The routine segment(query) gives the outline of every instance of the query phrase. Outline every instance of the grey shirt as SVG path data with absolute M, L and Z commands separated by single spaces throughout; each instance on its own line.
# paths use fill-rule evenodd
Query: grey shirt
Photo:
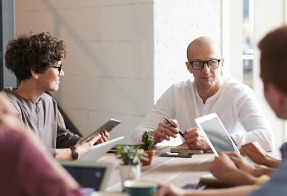
M 45 93 L 42 95 L 40 99 L 36 102 L 26 99 L 20 96 L 11 89 L 4 89 L 4 91 L 12 103 L 15 107 L 19 114 L 20 119 L 32 129 L 52 154 L 55 156 L 55 148 L 67 148 L 75 145 L 80 138 L 78 135 L 74 134 L 66 128 L 63 118 L 57 107 L 57 102 L 49 95 Z
M 282 160 L 280 165 L 278 169 L 271 175 L 271 179 L 260 187 L 259 189 L 250 194 L 250 196 L 283 196 L 287 195 L 287 149 L 287 143 L 284 143 L 280 149 L 282 156 Z

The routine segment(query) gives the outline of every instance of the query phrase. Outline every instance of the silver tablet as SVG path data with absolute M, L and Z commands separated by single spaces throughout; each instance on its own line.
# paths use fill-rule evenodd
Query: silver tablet
M 211 148 L 216 156 L 222 152 L 229 152 L 227 151 L 235 152 L 239 154 L 239 150 L 235 144 L 227 131 L 219 118 L 216 113 L 212 113 L 195 119 L 195 121 L 199 128 L 205 135 L 208 142 Z
M 95 161 L 102 157 L 107 152 L 118 144 L 122 143 L 124 136 L 121 136 L 110 140 L 106 142 L 101 143 L 93 146 L 92 149 L 87 152 L 82 156 L 81 156 L 79 160 Z
M 82 144 L 91 140 L 92 139 L 101 132 L 105 131 L 105 130 L 109 132 L 115 127 L 122 122 L 119 120 L 113 119 L 111 119 L 108 121 L 96 130 L 82 140 L 81 143 Z

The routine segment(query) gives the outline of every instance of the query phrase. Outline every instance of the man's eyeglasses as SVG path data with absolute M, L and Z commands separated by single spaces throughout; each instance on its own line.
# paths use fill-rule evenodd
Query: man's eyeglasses
M 57 68 L 58 70 L 60 75 L 62 68 L 62 64 L 59 65 L 61 66 L 58 66 L 52 65 L 48 67 Z
M 211 59 L 213 60 L 203 61 L 196 61 L 188 62 L 193 66 L 191 67 L 195 70 L 201 70 L 204 66 L 204 64 L 207 64 L 208 67 L 212 69 L 215 69 L 219 67 L 219 62 L 222 60 L 220 59 Z

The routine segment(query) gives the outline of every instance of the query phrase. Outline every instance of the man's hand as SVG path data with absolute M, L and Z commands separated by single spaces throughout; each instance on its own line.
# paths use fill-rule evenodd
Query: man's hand
M 189 195 L 186 193 L 190 193 L 191 195 L 192 191 L 190 190 L 185 190 L 176 186 L 172 184 L 168 184 L 158 183 L 159 184 L 157 192 L 153 195 L 156 196 L 174 196 L 185 195 Z
M 224 179 L 229 179 L 230 173 L 228 172 L 234 172 L 232 171 L 237 170 L 237 166 L 235 164 L 230 158 L 227 154 L 223 153 L 222 152 L 219 156 L 215 157 L 214 161 L 210 164 L 209 169 L 212 174 L 216 177 L 225 181 L 227 181 Z
M 260 145 L 258 142 L 254 141 L 255 142 L 248 143 L 244 145 L 242 145 L 240 151 L 241 155 L 246 156 L 251 159 L 251 160 L 257 164 L 262 165 L 273 168 L 277 168 L 279 166 L 280 162 L 280 160 L 278 160 L 269 156 Z
M 211 149 L 205 137 L 198 128 L 189 128 L 191 129 L 187 129 L 184 133 L 185 142 L 188 146 L 190 149 L 194 149 L 209 150 Z
M 254 142 L 248 143 L 244 145 L 241 146 L 240 152 L 242 156 L 246 156 L 248 157 L 254 162 L 258 164 L 264 164 L 266 161 L 266 157 L 267 155 L 263 148 L 255 141 Z
M 234 152 L 226 152 L 225 154 L 229 156 L 229 157 L 234 163 L 237 167 L 239 169 L 252 175 L 256 176 L 255 169 L 256 171 L 256 168 L 254 164 L 252 164 L 246 160 L 246 158 Z
M 222 153 L 217 157 L 215 157 L 215 160 L 210 164 L 209 169 L 211 173 L 221 181 L 225 183 L 236 185 L 243 185 L 254 184 L 256 177 L 238 168 L 237 166 L 233 161 L 230 156 L 229 157 L 226 153 Z
M 158 125 L 157 129 L 155 131 L 151 131 L 151 135 L 155 138 L 155 144 L 162 142 L 164 140 L 170 140 L 170 137 L 176 138 L 178 133 L 179 133 L 179 126 L 176 120 L 169 119 L 171 123 L 172 122 L 174 126 L 174 127 L 169 124 L 166 120 L 161 121 Z

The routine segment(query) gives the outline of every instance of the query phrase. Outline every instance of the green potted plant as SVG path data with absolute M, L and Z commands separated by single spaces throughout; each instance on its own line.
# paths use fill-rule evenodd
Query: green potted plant
M 130 180 L 139 178 L 141 174 L 141 161 L 140 161 L 145 154 L 145 151 L 141 148 L 138 147 L 140 146 L 128 145 L 117 145 L 116 148 L 116 153 L 118 157 L 119 158 L 120 158 L 122 162 L 119 166 L 119 172 L 121 177 L 122 187 L 123 189 L 123 185 L 126 180 Z
M 151 164 L 153 157 L 155 154 L 155 150 L 153 149 L 154 143 L 154 137 L 150 135 L 150 131 L 145 131 L 142 137 L 142 142 L 139 147 L 140 148 L 144 150 L 146 154 L 146 157 L 142 159 L 141 158 L 141 162 L 143 166 L 147 166 Z
M 145 153 L 144 149 L 138 147 L 133 145 L 117 145 L 116 148 L 116 153 L 118 156 L 122 161 L 122 165 L 137 165 L 141 162 L 140 161 L 145 154 Z

